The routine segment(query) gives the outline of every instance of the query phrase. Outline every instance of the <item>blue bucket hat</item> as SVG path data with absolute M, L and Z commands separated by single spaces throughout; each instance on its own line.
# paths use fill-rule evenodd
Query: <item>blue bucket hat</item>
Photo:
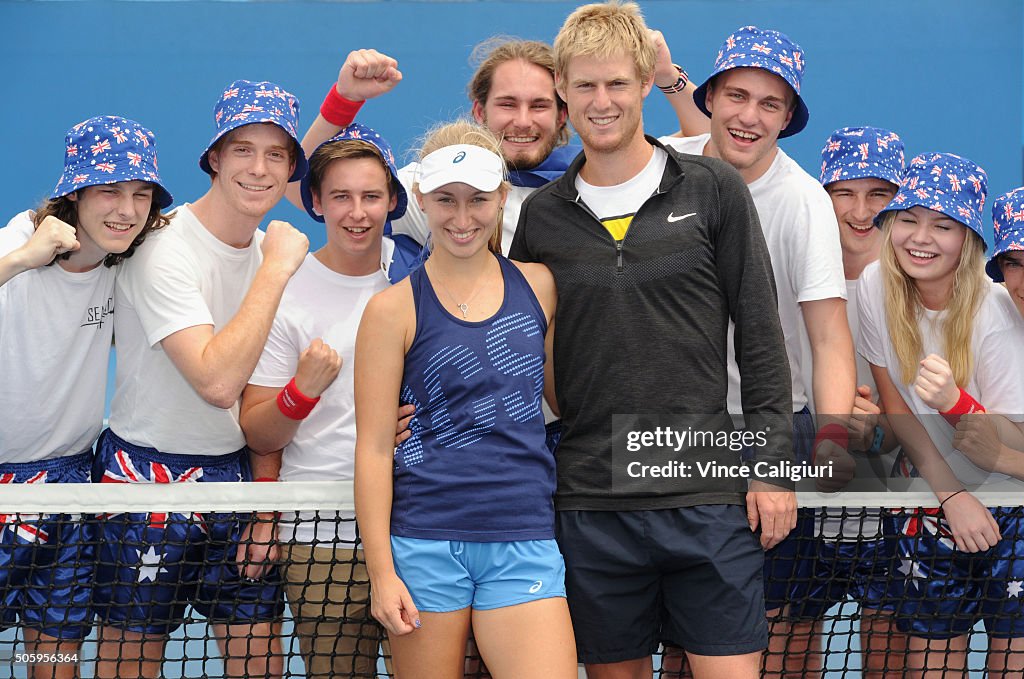
M 995 245 L 993 254 L 986 266 L 986 271 L 994 282 L 1003 282 L 1004 278 L 997 260 L 999 256 L 1009 251 L 1024 251 L 1024 186 L 1002 195 L 994 201 L 992 210 L 993 216 L 993 228 Z
M 333 137 L 319 145 L 314 151 L 312 155 L 316 154 L 320 149 L 329 144 L 340 141 L 355 140 L 366 142 L 376 147 L 385 161 L 391 177 L 392 190 L 397 197 L 396 207 L 387 214 L 388 221 L 398 219 L 405 214 L 408 203 L 408 196 L 398 177 L 392 150 L 388 142 L 375 130 L 359 123 L 351 123 Z M 315 220 L 323 223 L 325 218 L 314 210 L 312 190 L 308 173 L 301 180 L 300 189 L 303 205 L 307 213 Z M 390 233 L 390 224 L 385 229 L 385 234 Z
M 155 185 L 154 200 L 161 210 L 170 206 L 174 200 L 159 178 L 155 137 L 151 131 L 134 121 L 116 116 L 97 116 L 78 123 L 67 132 L 65 140 L 65 159 L 63 172 L 50 197 L 56 199 L 88 186 L 103 185 L 135 180 L 149 182 Z
M 963 224 L 985 242 L 982 218 L 984 203 L 987 193 L 987 174 L 982 168 L 971 160 L 947 153 L 925 153 L 913 158 L 905 172 L 896 196 L 875 218 L 875 225 L 880 226 L 884 217 L 888 212 L 906 210 L 916 206 L 924 207 L 943 214 Z
M 214 108 L 217 131 L 200 157 L 199 166 L 208 174 L 214 174 L 208 160 L 209 150 L 228 132 L 245 125 L 260 123 L 272 123 L 283 129 L 294 140 L 296 153 L 294 170 L 289 182 L 300 180 L 307 172 L 308 164 L 298 136 L 299 102 L 295 96 L 273 83 L 265 81 L 256 82 L 245 80 L 236 80 L 225 89 Z
M 796 104 L 790 122 L 779 134 L 779 138 L 791 137 L 805 128 L 809 118 L 809 112 L 800 94 L 805 64 L 803 50 L 786 35 L 775 30 L 763 30 L 751 25 L 739 29 L 728 37 L 717 55 L 713 72 L 702 85 L 695 90 L 693 96 L 696 106 L 707 116 L 712 116 L 706 105 L 706 97 L 709 84 L 719 73 L 736 68 L 760 68 L 781 77 L 791 86 L 796 96 Z
M 873 127 L 844 127 L 832 133 L 822 150 L 820 181 L 823 186 L 839 181 L 867 178 L 877 178 L 899 186 L 904 169 L 904 144 L 895 132 Z

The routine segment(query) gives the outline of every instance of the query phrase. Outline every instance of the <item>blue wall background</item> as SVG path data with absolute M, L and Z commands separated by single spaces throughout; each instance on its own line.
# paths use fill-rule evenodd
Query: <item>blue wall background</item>
M 467 59 L 471 46 L 497 32 L 550 41 L 575 2 L 421 2 L 397 1 L 367 2 L 0 2 L 0 60 L 5 76 L 0 126 L 5 133 L 1 218 L 37 203 L 53 187 L 62 164 L 64 131 L 90 115 L 115 113 L 138 120 L 157 132 L 162 174 L 178 201 L 195 200 L 208 184 L 196 161 L 213 132 L 212 107 L 224 85 L 236 78 L 275 80 L 300 96 L 307 125 L 349 49 L 372 46 L 397 58 L 406 80 L 389 96 L 366 105 L 360 119 L 385 132 L 402 156 L 431 124 L 468 110 L 464 87 L 472 71 Z M 1018 0 L 747 0 L 649 0 L 641 3 L 650 25 L 665 31 L 675 58 L 698 80 L 709 74 L 718 45 L 736 27 L 752 23 L 785 31 L 805 48 L 808 68 L 803 91 L 812 115 L 808 128 L 782 146 L 815 175 L 821 143 L 835 127 L 870 123 L 898 130 L 911 153 L 943 149 L 969 156 L 989 171 L 991 196 L 1022 184 L 1022 3 Z M 674 128 L 670 109 L 656 91 L 645 106 L 647 130 L 661 134 Z M 289 220 L 309 233 L 315 246 L 323 242 L 321 227 L 284 202 L 270 216 Z

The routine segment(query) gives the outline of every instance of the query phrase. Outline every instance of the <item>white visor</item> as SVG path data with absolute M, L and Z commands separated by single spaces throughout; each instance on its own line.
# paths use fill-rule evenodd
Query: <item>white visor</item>
M 458 144 L 441 148 L 427 155 L 420 164 L 418 174 L 419 191 L 424 194 L 432 192 L 442 186 L 453 183 L 464 183 L 480 191 L 495 191 L 501 184 L 505 175 L 505 165 L 503 159 L 494 153 L 476 145 Z

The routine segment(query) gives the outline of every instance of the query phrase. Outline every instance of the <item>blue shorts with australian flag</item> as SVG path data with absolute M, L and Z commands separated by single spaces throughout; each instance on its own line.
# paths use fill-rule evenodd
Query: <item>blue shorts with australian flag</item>
M 1004 638 L 1024 637 L 1024 507 L 994 507 L 989 509 L 1000 529 L 1001 538 L 995 546 L 982 552 L 968 553 L 956 549 L 951 529 L 941 508 L 922 508 L 904 510 L 898 517 L 900 529 L 895 582 L 898 587 L 897 627 L 904 633 L 925 638 L 944 639 L 969 634 L 979 620 L 983 621 L 989 636 Z
M 90 604 L 93 578 L 94 540 L 92 536 L 94 525 L 77 515 L 61 514 L 39 515 L 0 513 L 0 628 L 15 625 L 20 618 L 21 624 L 55 638 L 70 640 L 83 640 L 91 630 L 93 613 Z M 92 456 L 91 450 L 77 454 L 35 462 L 0 464 L 0 484 L 88 483 Z
M 248 581 L 240 575 L 236 560 L 237 545 L 251 515 L 194 512 L 187 514 L 155 511 L 148 513 L 121 513 L 103 516 L 98 526 L 97 615 L 107 624 L 148 634 L 168 634 L 182 624 L 188 604 L 213 623 L 250 624 L 278 620 L 284 611 L 280 575 L 275 567 L 259 581 Z M 205 456 L 170 454 L 130 444 L 107 429 L 101 436 L 92 477 L 98 483 L 135 483 L 236 482 L 252 479 L 245 448 L 227 455 Z

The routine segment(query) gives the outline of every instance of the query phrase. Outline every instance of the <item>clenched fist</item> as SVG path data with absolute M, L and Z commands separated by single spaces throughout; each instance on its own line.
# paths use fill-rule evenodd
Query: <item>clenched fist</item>
M 342 360 L 338 352 L 318 338 L 313 340 L 310 344 L 300 355 L 295 377 L 295 385 L 301 393 L 310 398 L 318 398 L 331 385 L 337 376 L 342 366 Z
M 849 452 L 831 440 L 824 440 L 817 447 L 814 458 L 814 464 L 823 470 L 822 475 L 815 479 L 815 488 L 820 492 L 837 492 L 841 490 L 854 478 L 856 471 L 856 462 Z M 823 471 L 830 470 L 830 474 Z
M 672 60 L 672 56 L 662 32 L 648 28 L 648 34 L 655 47 L 655 64 L 654 79 L 655 85 L 669 87 L 676 84 L 679 76 L 679 73 Z
M 51 215 L 46 217 L 35 231 L 30 239 L 18 250 L 20 261 L 25 270 L 32 269 L 47 265 L 59 255 L 78 250 L 81 244 L 77 241 L 75 228 Z
M 978 467 L 987 471 L 1001 472 L 1000 464 L 1002 453 L 1002 445 L 996 428 L 988 413 L 974 413 L 961 416 L 954 435 L 953 444 L 956 449 L 960 451 Z
M 291 277 L 302 263 L 308 250 L 309 244 L 308 237 L 285 221 L 274 220 L 269 223 L 261 246 L 264 258 L 264 265 L 275 267 Z
M 954 407 L 959 399 L 959 388 L 956 384 L 950 366 L 945 359 L 935 354 L 930 354 L 921 361 L 917 377 L 914 383 L 914 388 L 919 397 L 930 407 L 940 412 L 945 412 Z
M 859 385 L 857 390 L 848 428 L 853 449 L 864 451 L 870 449 L 873 442 L 875 430 L 881 413 L 881 407 L 873 400 L 872 390 L 869 385 Z
M 338 94 L 351 101 L 363 101 L 377 97 L 393 89 L 402 79 L 402 74 L 398 69 L 396 60 L 373 49 L 361 49 L 350 52 L 340 70 L 336 87 Z

